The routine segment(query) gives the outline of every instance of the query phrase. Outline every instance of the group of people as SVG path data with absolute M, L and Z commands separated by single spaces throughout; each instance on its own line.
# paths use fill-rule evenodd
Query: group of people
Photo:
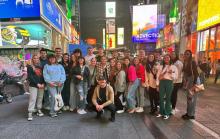
M 98 55 L 93 54 L 93 48 L 89 46 L 87 55 L 84 58 L 80 49 L 76 49 L 71 55 L 67 53 L 62 54 L 61 48 L 55 48 L 55 55 L 47 55 L 47 51 L 44 49 L 40 49 L 40 56 L 36 55 L 33 55 L 31 64 L 27 66 L 29 86 L 30 96 L 28 110 L 28 119 L 29 121 L 33 120 L 33 115 L 35 112 L 39 116 L 43 116 L 42 108 L 49 109 L 51 117 L 56 117 L 63 111 L 77 112 L 79 114 L 85 114 L 89 111 L 97 111 L 97 118 L 101 117 L 105 110 L 109 110 L 111 113 L 110 121 L 115 122 L 115 113 L 122 113 L 126 111 L 129 113 L 137 112 L 138 113 L 144 112 L 146 96 L 148 93 L 150 104 L 150 114 L 167 119 L 173 114 L 175 114 L 178 90 L 182 87 L 186 88 L 187 96 L 187 113 L 181 117 L 184 119 L 194 119 L 197 95 L 196 93 L 192 95 L 190 89 L 195 84 L 199 75 L 195 61 L 193 61 L 191 50 L 186 50 L 184 54 L 184 59 L 180 60 L 178 56 L 175 52 L 162 56 L 158 53 L 154 53 L 146 55 L 144 50 L 139 50 L 138 57 L 131 57 L 130 52 L 126 51 L 123 57 L 119 57 L 118 52 L 115 50 L 110 58 L 106 57 L 103 47 L 98 48 Z M 60 93 L 61 93 L 64 104 L 63 108 L 58 111 L 54 110 L 55 101 L 55 96 Z

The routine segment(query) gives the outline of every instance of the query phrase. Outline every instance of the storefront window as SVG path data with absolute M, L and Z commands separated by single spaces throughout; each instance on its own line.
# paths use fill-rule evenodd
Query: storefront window
M 209 34 L 209 30 L 208 30 L 201 32 L 200 40 L 198 41 L 200 41 L 199 46 L 199 51 L 204 51 L 208 50 L 208 46 Z
M 210 31 L 210 37 L 209 46 L 209 50 L 214 50 L 216 44 L 215 40 L 216 28 L 212 28 Z
M 218 26 L 217 28 L 216 39 L 217 37 L 216 42 L 217 43 L 216 48 L 220 49 L 220 26 Z

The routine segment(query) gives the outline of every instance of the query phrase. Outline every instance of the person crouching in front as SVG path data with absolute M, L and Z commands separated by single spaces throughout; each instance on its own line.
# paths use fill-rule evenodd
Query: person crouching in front
M 101 75 L 98 79 L 98 84 L 94 91 L 93 98 L 92 96 L 92 101 L 94 105 L 94 108 L 93 108 L 97 113 L 96 119 L 97 117 L 97 119 L 101 118 L 101 116 L 104 112 L 104 110 L 109 110 L 111 113 L 111 118 L 109 120 L 112 122 L 116 121 L 115 120 L 115 112 L 114 97 L 114 92 L 112 87 L 106 83 L 106 79 L 102 76 Z

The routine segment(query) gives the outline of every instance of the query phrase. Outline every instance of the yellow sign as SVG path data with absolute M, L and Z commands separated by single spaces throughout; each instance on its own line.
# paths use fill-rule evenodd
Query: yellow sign
M 117 47 L 116 46 L 115 34 L 106 34 L 106 36 L 107 44 L 106 42 L 107 47 L 105 48 L 109 49 Z
M 214 25 L 220 23 L 220 1 L 218 0 L 199 0 L 198 11 L 197 29 L 197 30 L 201 30 Z

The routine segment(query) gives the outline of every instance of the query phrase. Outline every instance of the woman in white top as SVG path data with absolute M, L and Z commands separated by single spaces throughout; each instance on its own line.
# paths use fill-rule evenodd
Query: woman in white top
M 174 86 L 171 98 L 172 108 L 172 114 L 174 115 L 176 111 L 175 110 L 178 96 L 177 98 L 177 95 L 178 91 L 180 88 L 182 84 L 183 78 L 183 64 L 179 59 L 178 55 L 174 52 L 171 54 L 171 58 L 172 62 L 176 67 L 178 71 L 178 75 L 176 79 L 175 81 L 174 79 Z
M 173 89 L 173 81 L 176 80 L 178 74 L 178 70 L 177 70 L 176 66 L 172 65 L 171 62 L 171 58 L 169 55 L 165 55 L 163 60 L 163 64 L 158 68 L 157 79 L 157 86 L 159 86 L 159 90 L 160 104 L 160 114 L 157 115 L 157 117 L 162 117 L 162 115 L 164 119 L 168 119 L 171 113 L 171 96 Z
M 122 68 L 122 63 L 119 62 L 119 60 L 116 64 L 116 80 L 114 85 L 115 89 L 115 102 L 117 113 L 122 113 L 124 112 L 124 108 L 122 104 L 122 103 L 124 100 L 124 95 L 126 87 L 126 76 L 125 72 Z

